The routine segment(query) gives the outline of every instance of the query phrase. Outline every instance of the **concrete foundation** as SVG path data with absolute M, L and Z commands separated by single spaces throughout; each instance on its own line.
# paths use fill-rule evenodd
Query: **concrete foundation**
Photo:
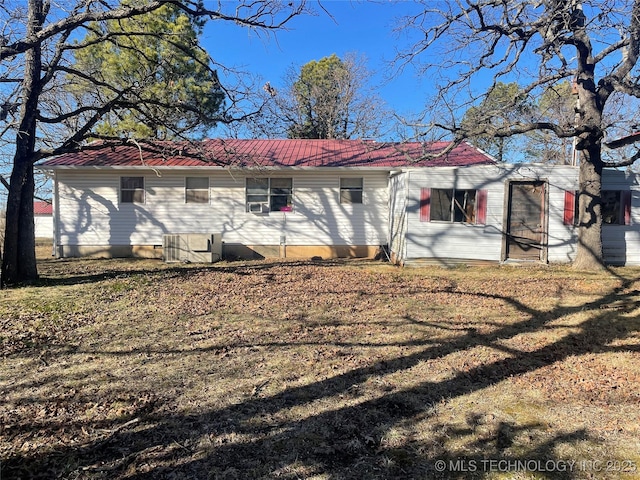
M 224 260 L 244 259 L 282 258 L 297 259 L 305 259 L 317 257 L 324 259 L 335 258 L 375 258 L 381 254 L 381 247 L 377 245 L 355 245 L 319 246 L 307 245 L 303 246 L 297 245 L 255 245 L 229 244 L 223 243 L 222 254 Z M 126 258 L 131 257 L 140 258 L 163 259 L 162 245 L 141 245 L 93 246 L 65 245 L 56 247 L 56 257 L 61 258 L 90 257 L 95 258 Z

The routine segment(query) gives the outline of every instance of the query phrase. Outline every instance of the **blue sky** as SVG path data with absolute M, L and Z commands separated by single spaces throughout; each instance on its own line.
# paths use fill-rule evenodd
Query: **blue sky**
M 402 75 L 387 79 L 389 73 L 388 62 L 394 58 L 396 49 L 400 44 L 393 31 L 395 19 L 417 8 L 415 2 L 372 2 L 341 0 L 325 0 L 321 3 L 331 16 L 313 5 L 318 12 L 318 16 L 301 16 L 293 19 L 286 29 L 269 36 L 259 35 L 255 32 L 228 22 L 212 22 L 205 28 L 202 43 L 216 61 L 228 67 L 237 66 L 258 75 L 276 87 L 280 85 L 288 69 L 293 65 L 297 69 L 311 60 L 318 60 L 334 53 L 342 59 L 348 52 L 366 56 L 367 68 L 374 73 L 370 81 L 391 109 L 402 115 L 423 110 L 429 83 L 421 80 L 411 68 L 406 69 Z

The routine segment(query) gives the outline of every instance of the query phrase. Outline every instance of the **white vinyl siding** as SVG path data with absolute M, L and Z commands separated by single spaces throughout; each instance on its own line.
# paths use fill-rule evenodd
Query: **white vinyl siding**
M 389 209 L 390 213 L 389 226 L 390 231 L 389 246 L 390 251 L 398 260 L 402 260 L 406 258 L 406 245 L 407 221 L 407 187 L 408 173 L 401 173 L 393 176 L 390 180 L 390 190 Z
M 389 171 L 335 169 L 287 170 L 286 174 L 266 175 L 293 178 L 293 210 L 256 215 L 246 211 L 246 179 L 249 172 L 208 169 L 164 169 L 159 172 L 148 169 L 58 169 L 55 174 L 58 191 L 56 198 L 56 239 L 61 246 L 161 245 L 164 233 L 221 233 L 224 243 L 251 245 L 279 245 L 284 238 L 287 245 L 339 246 L 344 245 L 383 245 L 391 241 L 391 251 L 402 261 L 424 258 L 500 261 L 502 257 L 506 196 L 509 182 L 539 180 L 547 182 L 547 226 L 548 261 L 566 263 L 574 259 L 577 249 L 577 228 L 563 223 L 565 192 L 577 190 L 578 169 L 566 166 L 500 165 L 487 166 L 415 168 L 393 175 L 389 181 Z M 631 216 L 629 225 L 603 225 L 602 234 L 605 259 L 612 264 L 640 265 L 640 187 L 637 173 L 605 170 L 603 174 L 603 190 L 631 191 Z M 420 221 L 421 190 L 432 189 L 486 190 L 486 225 Z M 121 203 L 121 177 L 144 177 L 144 203 Z M 209 201 L 205 203 L 186 203 L 186 177 L 203 177 L 209 180 Z M 362 203 L 341 203 L 341 178 L 362 178 Z
M 502 260 L 503 238 L 506 200 L 505 191 L 509 181 L 541 179 L 549 179 L 548 202 L 549 215 L 548 230 L 548 260 L 555 262 L 569 262 L 574 258 L 576 249 L 574 228 L 562 224 L 564 204 L 564 189 L 575 189 L 577 185 L 577 170 L 570 167 L 551 167 L 527 165 L 505 165 L 416 169 L 408 171 L 407 216 L 407 229 L 404 259 L 467 259 L 498 262 Z M 486 225 L 443 222 L 421 222 L 419 217 L 421 192 L 423 188 L 470 190 L 486 190 Z
M 46 238 L 50 239 L 53 238 L 53 219 L 52 215 L 34 215 L 34 219 L 35 235 L 36 238 Z
M 602 180 L 602 191 L 630 191 L 631 204 L 629 225 L 619 224 L 603 224 L 602 233 L 603 252 L 606 262 L 617 265 L 640 265 L 640 187 L 638 174 L 632 173 L 626 171 L 604 170 Z
M 196 176 L 194 172 L 162 170 L 160 177 L 151 171 L 145 171 L 145 204 L 119 204 L 120 176 L 140 176 L 139 172 L 60 170 L 56 173 L 59 185 L 60 221 L 60 245 L 94 246 L 99 245 L 161 245 L 163 233 L 187 233 L 191 232 L 222 233 L 223 242 L 250 245 L 278 245 L 284 235 L 287 245 L 382 245 L 387 242 L 388 204 L 387 171 L 363 173 L 365 188 L 362 205 L 343 205 L 339 204 L 340 172 L 300 172 L 292 175 L 294 188 L 293 211 L 259 215 L 246 212 L 245 172 L 208 171 L 210 199 L 208 203 L 185 203 L 185 176 Z

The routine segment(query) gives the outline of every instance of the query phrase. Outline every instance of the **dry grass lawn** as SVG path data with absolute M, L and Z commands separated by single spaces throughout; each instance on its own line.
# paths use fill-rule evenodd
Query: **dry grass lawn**
M 42 257 L 40 284 L 0 292 L 0 478 L 125 479 L 390 479 L 471 478 L 506 479 L 640 478 L 640 269 L 625 268 L 594 274 L 578 273 L 567 267 L 398 268 L 380 262 L 223 262 L 212 266 L 168 265 L 149 260 L 58 260 Z

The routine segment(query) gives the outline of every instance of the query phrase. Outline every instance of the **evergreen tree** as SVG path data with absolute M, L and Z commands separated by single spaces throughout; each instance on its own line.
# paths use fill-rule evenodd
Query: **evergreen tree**
M 171 3 L 166 4 L 154 12 L 134 17 L 91 24 L 82 43 L 88 46 L 75 52 L 75 70 L 85 72 L 86 77 L 70 76 L 68 86 L 80 105 L 93 104 L 118 97 L 118 104 L 95 125 L 94 133 L 101 137 L 120 137 L 123 133 L 139 138 L 171 138 L 179 134 L 203 133 L 212 126 L 224 100 L 224 95 L 216 72 L 210 68 L 208 54 L 199 47 L 198 40 L 201 24 Z
M 506 84 L 501 82 L 497 82 L 483 100 L 479 106 L 468 109 L 465 114 L 462 121 L 462 128 L 467 132 L 467 137 L 474 145 L 492 155 L 499 161 L 511 161 L 518 155 L 517 146 L 519 138 L 494 136 L 496 131 L 524 117 L 533 108 L 526 94 L 520 90 L 518 84 L 514 82 Z
M 392 116 L 386 109 L 384 103 L 374 89 L 368 83 L 371 74 L 365 66 L 364 59 L 351 54 L 342 59 L 334 54 L 317 61 L 313 60 L 302 66 L 301 70 L 291 69 L 280 90 L 268 83 L 265 87 L 268 109 L 254 126 L 255 135 L 265 135 L 271 137 L 286 136 L 290 138 L 325 139 L 373 138 L 380 136 L 383 128 Z
M 526 135 L 527 139 L 525 154 L 528 161 L 539 163 L 570 165 L 574 163 L 573 138 L 559 137 L 547 130 L 533 130 Z M 535 106 L 537 113 L 536 117 L 545 121 L 559 124 L 568 129 L 575 121 L 576 98 L 572 93 L 572 88 L 569 82 L 563 82 L 547 89 L 540 97 Z
M 0 122 L 4 122 L 0 134 L 4 154 L 12 156 L 9 182 L 0 177 L 7 190 L 6 221 L 0 286 L 32 281 L 38 278 L 35 250 L 33 203 L 34 195 L 34 164 L 44 158 L 109 145 L 135 144 L 142 148 L 164 148 L 165 144 L 153 140 L 159 137 L 184 138 L 203 132 L 213 124 L 246 118 L 247 114 L 231 118 L 239 106 L 227 96 L 230 106 L 224 105 L 223 90 L 207 56 L 196 44 L 201 21 L 221 20 L 264 31 L 278 30 L 306 9 L 305 1 L 292 3 L 264 0 L 213 3 L 200 0 L 70 0 L 62 3 L 45 0 L 22 0 L 18 2 L 0 2 Z M 248 97 L 252 92 L 244 90 L 236 95 Z M 102 144 L 87 141 L 102 138 Z
M 336 138 L 347 138 L 348 120 L 347 116 L 349 99 L 351 95 L 350 86 L 350 77 L 348 67 L 334 54 L 317 61 L 310 61 L 302 67 L 299 77 L 293 85 L 294 97 L 298 107 L 300 121 L 292 125 L 289 130 L 289 138 L 329 139 Z

